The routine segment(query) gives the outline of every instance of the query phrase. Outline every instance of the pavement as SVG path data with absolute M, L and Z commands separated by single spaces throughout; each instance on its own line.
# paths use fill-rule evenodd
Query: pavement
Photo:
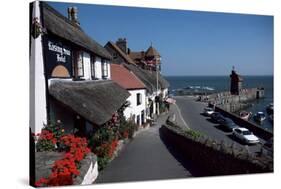
M 238 147 L 245 148 L 250 152 L 254 153 L 259 152 L 261 148 L 261 144 L 253 145 L 249 146 L 242 143 L 238 139 L 234 138 L 232 134 L 228 132 L 227 132 L 219 125 L 212 122 L 209 117 L 202 115 L 203 110 L 207 105 L 206 103 L 195 101 L 195 97 L 183 96 L 175 96 L 174 99 L 176 99 L 176 103 L 177 105 L 180 110 L 182 117 L 185 121 L 189 128 L 196 130 L 218 141 L 222 141 L 222 140 L 229 144 L 233 144 Z M 260 141 L 264 142 L 263 140 Z
M 164 115 L 160 115 L 157 120 L 157 124 L 144 131 L 139 133 L 134 139 L 125 145 L 119 156 L 114 159 L 105 169 L 100 172 L 98 177 L 95 183 L 127 182 L 136 181 L 170 179 L 185 178 L 193 176 L 196 172 L 192 166 L 192 165 L 187 162 L 183 165 L 182 164 L 175 154 L 172 152 L 170 148 L 163 143 L 160 137 L 159 133 L 159 129 L 165 122 L 168 116 L 168 115 L 175 114 L 177 118 L 177 122 L 184 126 L 185 124 L 184 120 L 180 119 L 179 112 L 176 106 L 170 108 L 169 114 Z

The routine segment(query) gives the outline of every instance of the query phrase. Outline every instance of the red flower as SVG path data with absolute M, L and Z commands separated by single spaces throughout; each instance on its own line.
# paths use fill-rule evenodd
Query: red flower
M 66 135 L 62 137 L 61 136 L 60 140 L 63 144 L 69 147 L 69 151 L 65 153 L 64 158 L 60 160 L 55 161 L 55 162 L 52 168 L 52 172 L 48 178 L 44 180 L 43 178 L 39 180 L 35 183 L 41 186 L 43 185 L 50 186 L 71 185 L 73 182 L 72 178 L 79 175 L 80 173 L 78 169 L 77 170 L 77 165 L 89 152 L 90 154 L 90 150 L 87 146 L 87 140 L 84 138 L 76 137 L 73 135 Z M 58 142 L 57 141 L 54 137 L 53 133 L 46 131 L 42 130 L 41 136 L 42 138 L 51 140 L 54 143 Z

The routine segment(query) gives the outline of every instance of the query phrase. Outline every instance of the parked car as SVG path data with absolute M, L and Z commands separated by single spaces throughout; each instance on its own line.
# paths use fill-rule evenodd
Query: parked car
M 262 112 L 258 112 L 254 115 L 254 119 L 255 121 L 260 123 L 264 121 L 266 118 L 265 114 Z
M 203 114 L 207 116 L 210 116 L 215 112 L 213 108 L 207 107 L 203 109 L 205 110 L 204 111 Z
M 233 135 L 239 139 L 247 144 L 255 144 L 260 142 L 259 138 L 255 136 L 252 132 L 245 128 L 236 128 L 234 129 L 233 130 Z
M 224 117 L 221 113 L 217 112 L 213 112 L 215 113 L 211 114 L 211 116 L 210 116 L 212 120 L 218 123 L 221 119 L 224 119 Z
M 220 124 L 229 131 L 233 131 L 233 129 L 238 128 L 236 127 L 240 127 L 234 123 L 230 118 L 225 117 L 225 118 L 219 120 L 218 123 Z

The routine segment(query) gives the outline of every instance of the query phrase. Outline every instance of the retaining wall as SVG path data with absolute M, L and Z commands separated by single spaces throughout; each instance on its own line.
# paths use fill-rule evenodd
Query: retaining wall
M 204 176 L 226 175 L 241 174 L 252 173 L 256 173 L 273 172 L 273 160 L 263 156 L 259 158 L 256 157 L 254 158 L 246 152 L 241 149 L 237 149 L 225 146 L 225 145 L 216 143 L 216 142 L 203 137 L 196 138 L 189 136 L 180 128 L 174 126 L 170 126 L 166 124 L 160 128 L 160 135 L 165 144 L 174 149 L 180 154 L 187 160 L 190 161 L 199 169 L 204 171 Z

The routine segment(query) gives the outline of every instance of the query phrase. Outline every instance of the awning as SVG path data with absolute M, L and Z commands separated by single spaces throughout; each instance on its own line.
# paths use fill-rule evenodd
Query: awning
M 168 98 L 164 101 L 171 104 L 175 104 L 176 102 L 176 100 L 171 98 Z
M 130 94 L 124 89 L 119 85 L 112 81 L 107 80 L 105 81 L 75 81 L 55 80 L 50 84 L 49 91 L 50 95 L 73 110 L 75 112 L 83 117 L 89 121 L 97 125 L 101 125 L 105 123 L 111 119 L 113 114 L 125 103 Z

